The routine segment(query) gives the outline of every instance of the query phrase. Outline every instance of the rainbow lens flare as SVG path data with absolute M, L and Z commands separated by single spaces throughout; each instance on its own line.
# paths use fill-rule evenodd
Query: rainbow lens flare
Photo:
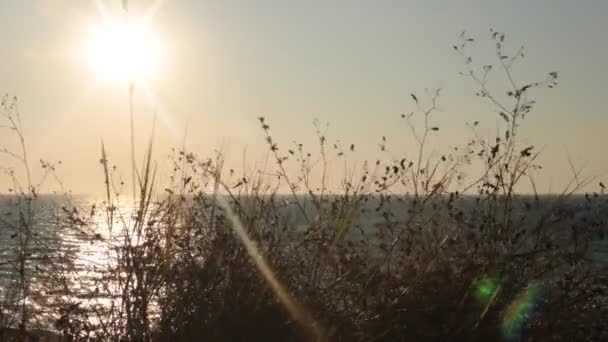
M 524 329 L 529 318 L 536 306 L 541 292 L 539 286 L 528 286 L 520 292 L 518 294 L 506 310 L 501 327 L 503 336 L 507 341 L 514 341 L 519 339 Z

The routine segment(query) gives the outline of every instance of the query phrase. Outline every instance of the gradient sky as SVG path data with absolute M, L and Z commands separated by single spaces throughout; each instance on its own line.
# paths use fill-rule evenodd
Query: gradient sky
M 434 145 L 463 144 L 469 133 L 465 123 L 480 120 L 481 133 L 491 137 L 500 121 L 490 105 L 474 97 L 475 85 L 457 74 L 463 70 L 462 60 L 451 49 L 463 29 L 478 40 L 473 56 L 482 64 L 493 62 L 489 28 L 507 33 L 507 46 L 516 48 L 523 43 L 528 55 L 514 73 L 521 81 L 541 79 L 550 71 L 560 71 L 559 88 L 534 92 L 539 105 L 522 130 L 527 141 L 543 149 L 544 174 L 539 180 L 541 191 L 556 190 L 571 176 L 567 160 L 568 152 L 577 166 L 585 166 L 589 173 L 606 178 L 608 155 L 605 150 L 608 121 L 605 102 L 608 76 L 608 44 L 606 39 L 608 6 L 607 0 L 415 1 L 256 1 L 166 0 L 149 23 L 163 44 L 163 64 L 147 82 L 154 105 L 136 90 L 137 141 L 140 148 L 148 135 L 153 110 L 159 111 L 157 159 L 164 160 L 171 146 L 180 147 L 186 124 L 188 147 L 204 155 L 221 146 L 236 164 L 246 149 L 255 160 L 265 145 L 256 117 L 265 115 L 279 141 L 314 141 L 313 118 L 329 122 L 330 141 L 340 139 L 344 144 L 357 143 L 359 159 L 374 159 L 381 136 L 386 136 L 393 149 L 413 150 L 407 127 L 399 116 L 414 109 L 409 93 L 423 94 L 426 87 L 444 89 L 435 122 L 442 128 Z M 100 141 L 104 138 L 112 159 L 129 174 L 127 83 L 115 81 L 98 81 L 78 52 L 87 41 L 86 28 L 100 18 L 93 0 L 5 0 L 0 3 L 0 92 L 18 95 L 31 159 L 62 160 L 59 174 L 68 188 L 80 193 L 99 192 L 103 184 L 98 162 Z M 137 17 L 152 1 L 131 0 L 131 14 Z M 6 131 L 0 131 L 0 146 L 14 147 Z M 105 1 L 112 12 L 120 13 L 120 0 Z M 0 163 L 10 163 L 5 157 L 0 157 Z

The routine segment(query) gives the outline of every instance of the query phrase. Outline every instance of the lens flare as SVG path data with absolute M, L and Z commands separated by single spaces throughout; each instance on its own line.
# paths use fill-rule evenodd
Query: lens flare
M 259 271 L 291 316 L 305 328 L 310 329 L 312 334 L 316 338 L 313 340 L 321 340 L 322 333 L 319 324 L 314 319 L 309 311 L 301 304 L 297 303 L 280 281 L 276 277 L 272 269 L 258 249 L 257 244 L 249 236 L 241 221 L 233 211 L 227 200 L 217 193 L 215 198 L 220 207 L 223 208 L 227 216 L 230 220 L 234 231 L 255 263 Z
M 507 309 L 503 318 L 502 329 L 502 333 L 504 338 L 509 341 L 513 341 L 518 340 L 535 308 L 540 297 L 541 291 L 538 286 L 528 286 L 519 293 L 511 303 Z
M 476 288 L 475 295 L 477 299 L 481 302 L 486 302 L 491 299 L 494 295 L 498 288 L 498 284 L 496 280 L 490 277 L 484 277 L 477 283 Z

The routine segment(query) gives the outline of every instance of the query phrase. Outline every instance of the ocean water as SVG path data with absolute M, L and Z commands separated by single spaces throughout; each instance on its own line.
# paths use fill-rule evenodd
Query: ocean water
M 99 202 L 92 198 L 83 196 L 68 197 L 43 195 L 31 202 L 31 238 L 26 243 L 24 236 L 17 233 L 19 222 L 24 219 L 29 221 L 26 203 L 13 196 L 0 196 L 0 301 L 11 303 L 14 299 L 15 284 L 19 284 L 20 267 L 18 251 L 21 244 L 27 243 L 27 261 L 25 268 L 30 287 L 30 297 L 28 304 L 36 315 L 34 322 L 40 327 L 51 327 L 58 312 L 57 308 L 62 307 L 69 303 L 79 302 L 80 298 L 91 297 L 92 291 L 103 278 L 104 274 L 103 270 L 111 263 L 111 254 L 95 241 L 99 234 L 107 235 L 107 226 L 99 212 L 91 213 L 91 207 Z M 78 216 L 87 217 L 86 225 L 76 224 L 66 218 L 77 214 L 69 208 L 78 208 Z M 97 299 L 100 303 L 108 300 L 100 294 Z
M 107 305 L 112 289 L 99 287 L 106 285 L 112 286 L 105 272 L 113 262 L 112 240 L 118 237 L 117 232 L 111 232 L 108 226 L 102 201 L 92 197 L 82 196 L 40 196 L 32 202 L 33 226 L 28 258 L 34 260 L 27 265 L 26 271 L 31 277 L 31 298 L 29 304 L 38 314 L 40 326 L 49 326 L 56 318 L 57 308 L 71 302 Z M 20 271 L 15 261 L 21 237 L 16 232 L 14 225 L 21 219 L 19 209 L 24 207 L 24 203 L 14 196 L 0 196 L 0 301 L 7 301 Z M 353 224 L 361 229 L 352 229 L 353 235 L 360 231 L 368 231 L 385 227 L 388 218 L 392 221 L 406 221 L 408 213 L 396 202 L 391 206 L 382 205 L 383 201 L 377 197 L 364 203 Z M 603 237 L 599 234 L 592 242 L 590 257 L 599 265 L 608 266 L 608 236 Z M 288 204 L 292 197 L 286 196 L 280 200 L 286 204 L 280 212 L 284 219 L 297 227 L 305 228 L 306 224 L 302 214 L 295 206 Z M 587 202 L 584 196 L 571 198 L 565 206 L 574 218 L 585 214 Z M 528 220 L 534 220 L 547 210 L 553 197 L 542 198 L 537 210 L 527 214 Z M 608 223 L 608 205 L 604 204 L 594 212 Z M 131 220 L 131 212 L 125 203 L 117 206 L 126 221 Z M 476 204 L 473 198 L 461 202 L 465 210 L 470 210 Z M 312 205 L 305 205 L 310 217 L 315 217 L 316 211 Z M 604 223 L 603 231 L 608 234 L 608 229 Z

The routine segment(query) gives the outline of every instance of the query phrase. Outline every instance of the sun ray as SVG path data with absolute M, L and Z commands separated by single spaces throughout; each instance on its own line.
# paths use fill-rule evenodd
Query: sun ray
M 176 126 L 172 115 L 167 111 L 165 107 L 158 99 L 158 97 L 148 85 L 144 82 L 140 82 L 135 85 L 135 91 L 139 91 L 139 93 L 143 96 L 145 103 L 158 117 L 162 123 L 164 128 L 168 130 L 171 137 L 177 141 L 179 138 L 179 133 Z
M 306 308 L 295 301 L 286 289 L 276 277 L 272 269 L 268 264 L 255 243 L 248 235 L 241 221 L 233 211 L 230 205 L 223 196 L 215 191 L 215 198 L 220 207 L 225 211 L 227 216 L 231 222 L 233 230 L 241 241 L 249 255 L 253 260 L 260 273 L 264 278 L 277 297 L 287 310 L 294 320 L 298 322 L 306 329 L 310 329 L 316 340 L 320 340 L 322 335 L 320 327 Z
M 95 7 L 96 7 L 98 12 L 103 19 L 110 17 L 110 14 L 108 9 L 104 1 L 102 0 L 94 0 Z
M 142 21 L 146 22 L 152 19 L 158 12 L 164 4 L 166 0 L 156 0 L 147 8 L 142 16 Z

